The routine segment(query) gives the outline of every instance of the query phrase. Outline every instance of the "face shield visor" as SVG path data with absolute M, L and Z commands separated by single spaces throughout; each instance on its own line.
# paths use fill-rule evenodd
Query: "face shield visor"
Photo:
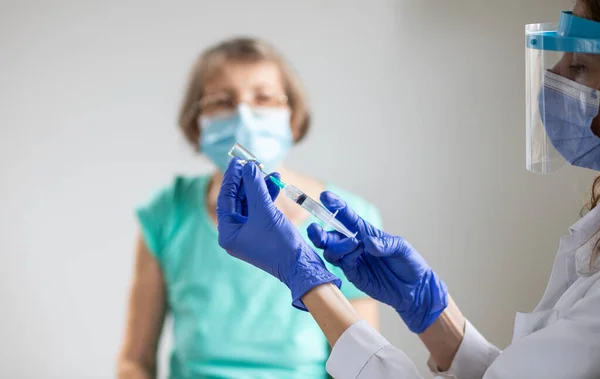
M 600 139 L 592 131 L 592 123 L 598 114 L 600 99 L 600 50 L 600 23 L 574 16 L 569 12 L 563 12 L 559 23 L 531 24 L 526 26 L 526 168 L 534 173 L 547 174 L 552 173 L 567 163 L 600 171 Z

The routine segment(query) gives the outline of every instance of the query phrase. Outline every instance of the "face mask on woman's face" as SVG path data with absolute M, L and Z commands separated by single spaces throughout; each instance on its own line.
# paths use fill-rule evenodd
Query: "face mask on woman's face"
M 266 171 L 271 171 L 277 168 L 283 161 L 287 155 L 293 143 L 290 123 L 291 119 L 291 113 L 289 109 L 280 107 L 252 108 L 246 104 L 241 103 L 234 112 L 225 115 L 201 116 L 198 121 L 201 131 L 200 150 L 206 154 L 223 173 L 226 169 L 230 159 L 228 152 L 235 143 L 239 143 L 255 155 L 260 163 L 264 164 Z
M 549 139 L 558 152 L 572 165 L 600 171 L 600 139 L 592 132 L 591 125 L 599 110 L 600 99 L 598 91 L 551 72 L 547 71 L 544 76 L 540 93 L 539 92 L 540 115 Z

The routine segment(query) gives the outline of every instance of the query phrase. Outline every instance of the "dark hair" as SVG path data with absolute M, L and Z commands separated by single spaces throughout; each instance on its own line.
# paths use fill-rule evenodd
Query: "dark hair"
M 600 21 L 600 0 L 577 0 L 575 6 L 575 11 L 583 17 L 592 20 L 596 21 Z

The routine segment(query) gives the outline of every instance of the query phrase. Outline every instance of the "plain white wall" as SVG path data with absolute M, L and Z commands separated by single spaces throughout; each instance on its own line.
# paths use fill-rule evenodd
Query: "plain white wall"
M 532 175 L 524 169 L 524 23 L 558 20 L 559 11 L 570 6 L 571 0 L 435 1 L 316 1 L 289 2 L 264 0 L 198 2 L 36 1 L 0 2 L 0 166 L 3 184 L 0 190 L 0 287 L 2 302 L 0 329 L 0 376 L 14 378 L 105 378 L 114 376 L 114 359 L 120 345 L 136 229 L 132 208 L 177 172 L 195 173 L 210 169 L 206 160 L 193 155 L 176 131 L 175 118 L 188 70 L 198 52 L 212 42 L 241 33 L 267 38 L 282 49 L 302 75 L 314 103 L 314 128 L 308 140 L 296 149 L 288 161 L 292 167 L 339 184 L 364 196 L 381 208 L 387 231 L 404 236 L 416 246 L 445 280 L 463 311 L 493 342 L 503 346 L 510 342 L 514 311 L 531 311 L 543 293 L 560 237 L 575 220 L 593 175 L 585 170 L 568 169 L 548 177 Z M 382 306 L 383 333 L 412 357 L 426 374 L 424 349 L 389 308 Z

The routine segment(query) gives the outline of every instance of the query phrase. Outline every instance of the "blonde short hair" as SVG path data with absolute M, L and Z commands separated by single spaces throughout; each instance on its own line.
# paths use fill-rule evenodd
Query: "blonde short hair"
M 252 38 L 234 38 L 222 42 L 204 51 L 199 57 L 193 67 L 188 81 L 187 88 L 179 114 L 178 123 L 187 140 L 195 147 L 199 145 L 200 131 L 197 121 L 200 111 L 198 103 L 203 95 L 205 83 L 226 61 L 251 62 L 269 61 L 275 63 L 281 72 L 288 101 L 291 112 L 291 123 L 292 131 L 295 137 L 295 142 L 301 141 L 305 136 L 309 128 L 311 116 L 307 98 L 296 73 L 276 49 L 264 41 Z

